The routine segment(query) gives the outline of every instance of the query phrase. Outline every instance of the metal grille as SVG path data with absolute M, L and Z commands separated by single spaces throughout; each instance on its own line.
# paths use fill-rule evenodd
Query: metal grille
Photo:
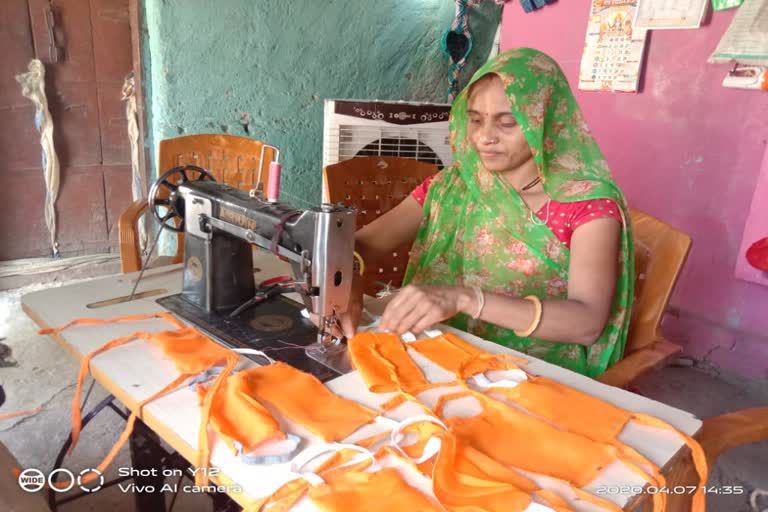
M 450 153 L 448 137 L 448 131 L 446 127 L 410 127 L 402 126 L 380 127 L 365 125 L 342 124 L 334 128 L 328 126 L 326 136 L 327 143 L 326 150 L 328 159 L 332 162 L 338 162 L 361 156 L 393 156 L 413 159 L 437 165 L 441 169 L 449 164 Z M 441 159 L 440 154 L 444 155 Z

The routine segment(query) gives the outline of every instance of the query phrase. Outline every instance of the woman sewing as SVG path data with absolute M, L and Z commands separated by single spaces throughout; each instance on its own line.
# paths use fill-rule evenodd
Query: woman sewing
M 419 332 L 440 321 L 500 344 L 593 377 L 622 357 L 628 326 L 633 287 L 633 256 L 624 197 L 611 177 L 601 152 L 583 121 L 582 115 L 560 67 L 549 57 L 531 48 L 506 51 L 482 67 L 454 102 L 451 113 L 451 141 L 454 153 L 453 165 L 426 181 L 399 205 L 356 233 L 357 247 L 364 260 L 374 261 L 403 243 L 415 239 L 403 287 L 387 305 L 381 321 L 381 329 L 398 333 Z M 340 320 L 346 335 L 354 333 L 359 321 L 363 289 L 356 285 L 351 308 Z

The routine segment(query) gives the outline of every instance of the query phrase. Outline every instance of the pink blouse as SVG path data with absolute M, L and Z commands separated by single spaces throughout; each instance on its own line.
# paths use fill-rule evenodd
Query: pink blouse
M 622 223 L 621 211 L 613 200 L 607 199 L 595 199 L 572 202 L 559 202 L 552 199 L 536 212 L 536 216 L 543 221 L 562 242 L 569 248 L 573 231 L 587 222 L 601 218 L 613 218 Z M 423 207 L 429 187 L 434 175 L 423 181 L 410 195 Z

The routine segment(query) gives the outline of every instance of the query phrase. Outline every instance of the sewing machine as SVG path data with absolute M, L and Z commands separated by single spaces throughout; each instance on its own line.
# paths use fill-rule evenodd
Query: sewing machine
M 260 187 L 246 192 L 216 181 L 212 175 L 200 167 L 184 166 L 169 170 L 160 177 L 149 192 L 150 211 L 165 229 L 184 233 L 184 263 L 182 293 L 157 300 L 162 306 L 196 325 L 218 340 L 235 347 L 256 349 L 313 373 L 323 380 L 351 370 L 343 341 L 331 335 L 331 328 L 337 324 L 337 314 L 347 308 L 351 290 L 354 256 L 355 211 L 346 207 L 324 204 L 317 208 L 297 209 L 279 200 L 279 164 L 273 162 L 270 168 L 270 188 L 266 198 Z M 252 245 L 256 245 L 291 263 L 293 278 L 256 286 L 254 276 Z M 301 314 L 302 306 L 281 296 L 287 293 L 297 293 L 308 311 L 320 317 L 319 329 Z M 321 364 L 322 368 L 287 349 L 306 346 L 305 355 Z

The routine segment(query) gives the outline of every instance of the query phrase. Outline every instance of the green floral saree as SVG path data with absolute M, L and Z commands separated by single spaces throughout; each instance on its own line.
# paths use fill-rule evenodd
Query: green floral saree
M 454 101 L 451 112 L 450 131 L 454 157 L 453 165 L 439 174 L 431 183 L 424 207 L 424 217 L 413 248 L 404 284 L 478 286 L 485 291 L 519 297 L 535 295 L 542 299 L 566 299 L 570 251 L 545 224 L 532 221 L 533 214 L 516 191 L 497 175 L 485 169 L 467 137 L 467 86 Z M 551 58 L 533 49 L 514 49 L 501 54 L 478 70 L 469 85 L 491 72 L 503 80 L 512 111 L 532 151 L 545 191 L 550 198 L 562 202 L 604 198 L 614 200 L 622 211 L 623 220 L 616 291 L 610 319 L 598 340 L 591 346 L 547 341 L 531 337 L 519 337 L 513 331 L 460 314 L 447 322 L 454 327 L 589 376 L 597 376 L 622 357 L 627 336 L 634 281 L 632 241 L 627 207 L 623 195 L 611 177 L 602 153 L 588 130 L 563 72 Z

